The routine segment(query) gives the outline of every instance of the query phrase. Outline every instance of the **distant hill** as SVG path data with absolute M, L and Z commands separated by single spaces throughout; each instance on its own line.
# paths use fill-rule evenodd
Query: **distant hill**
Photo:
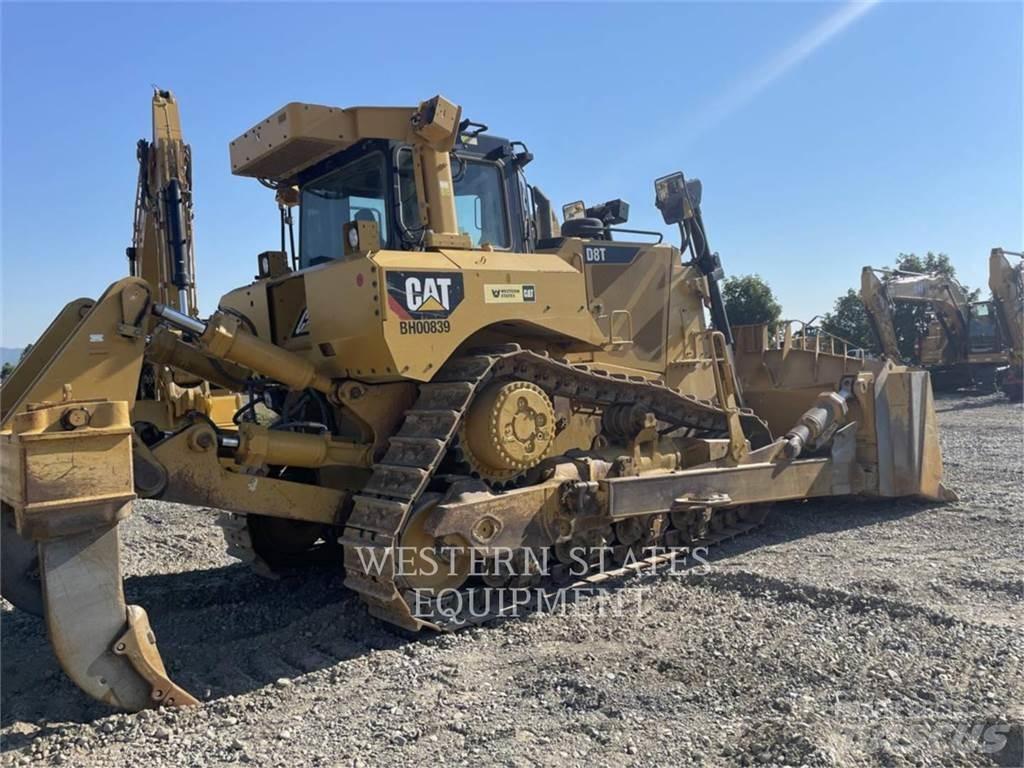
M 7 363 L 15 364 L 19 361 L 23 348 L 16 348 L 0 347 L 0 365 Z

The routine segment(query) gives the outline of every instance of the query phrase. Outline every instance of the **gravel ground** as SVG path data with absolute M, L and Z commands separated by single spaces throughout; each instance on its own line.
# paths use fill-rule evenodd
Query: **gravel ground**
M 1021 766 L 1024 581 L 1022 570 L 1022 409 L 994 397 L 944 398 L 938 404 L 948 483 L 961 497 L 957 503 L 823 501 L 777 506 L 764 530 L 721 547 L 708 568 L 634 581 L 603 597 L 586 600 L 565 610 L 452 635 L 408 641 L 370 618 L 330 571 L 268 583 L 223 554 L 220 533 L 207 511 L 153 502 L 139 502 L 123 538 L 128 598 L 147 607 L 172 677 L 207 702 L 196 708 L 115 715 L 81 695 L 58 671 L 40 621 L 4 606 L 2 618 L 1 764 L 120 766 L 345 766 L 446 764 L 591 765 Z

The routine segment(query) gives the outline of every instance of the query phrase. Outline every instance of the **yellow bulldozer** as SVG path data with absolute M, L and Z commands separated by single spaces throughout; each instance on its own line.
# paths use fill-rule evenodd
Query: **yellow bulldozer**
M 929 375 L 864 356 L 839 339 L 790 325 L 731 327 L 718 286 L 723 270 L 702 223 L 702 184 L 677 172 L 654 181 L 655 206 L 681 236 L 678 248 L 657 233 L 627 229 L 627 203 L 568 204 L 560 224 L 549 199 L 523 173 L 533 156 L 524 144 L 492 135 L 440 95 L 412 107 L 333 107 L 293 102 L 230 142 L 231 171 L 274 189 L 285 222 L 298 207 L 299 249 L 259 253 L 256 279 L 224 296 L 206 319 L 163 300 L 145 274 L 120 279 L 89 305 L 70 304 L 37 346 L 31 369 L 11 377 L 2 392 L 3 503 L 11 525 L 3 539 L 4 595 L 19 607 L 41 607 L 56 655 L 69 677 L 90 696 L 126 710 L 196 701 L 168 678 L 144 609 L 124 602 L 117 532 L 136 495 L 219 509 L 233 516 L 235 550 L 272 570 L 332 556 L 373 616 L 407 630 L 447 631 L 533 608 L 557 591 L 655 568 L 759 526 L 771 502 L 844 495 L 946 499 Z M 152 364 L 245 393 L 241 407 L 226 421 L 197 408 L 163 424 L 138 418 L 141 371 Z

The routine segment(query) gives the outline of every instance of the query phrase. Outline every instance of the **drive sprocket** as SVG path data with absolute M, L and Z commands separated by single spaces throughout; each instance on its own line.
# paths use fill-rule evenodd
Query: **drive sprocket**
M 505 381 L 491 384 L 473 403 L 459 430 L 459 438 L 463 458 L 480 478 L 489 482 L 508 482 L 541 462 L 550 451 L 555 435 L 555 415 L 553 403 L 547 393 L 534 383 L 521 380 Z

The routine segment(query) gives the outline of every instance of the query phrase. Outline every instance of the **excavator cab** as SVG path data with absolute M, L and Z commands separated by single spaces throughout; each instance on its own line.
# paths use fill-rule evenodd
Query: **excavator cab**
M 968 316 L 968 344 L 970 353 L 996 353 L 1001 352 L 1004 346 L 992 301 L 973 302 L 969 307 Z

